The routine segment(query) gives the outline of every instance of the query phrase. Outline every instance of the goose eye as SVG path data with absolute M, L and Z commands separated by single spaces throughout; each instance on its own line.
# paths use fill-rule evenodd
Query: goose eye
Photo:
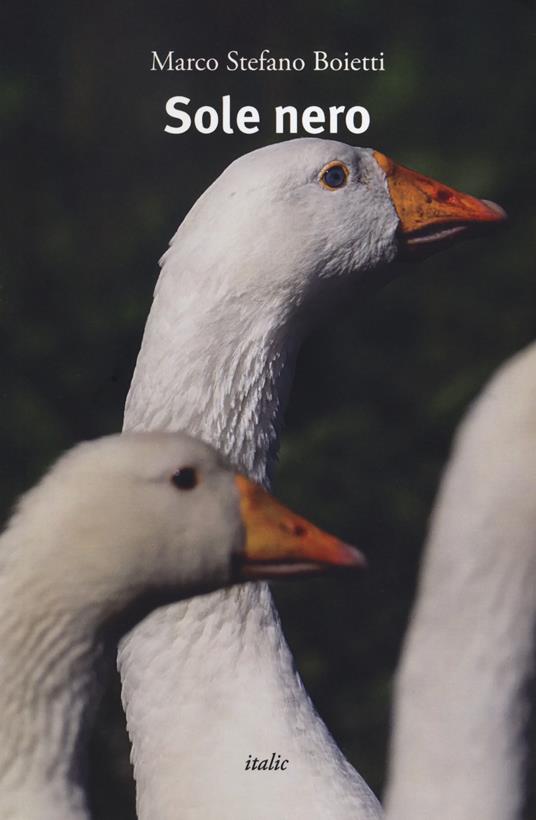
M 343 163 L 337 162 L 331 163 L 323 169 L 320 175 L 320 182 L 323 187 L 329 190 L 335 190 L 342 187 L 346 184 L 349 174 L 349 169 Z
M 192 467 L 183 467 L 176 471 L 172 476 L 171 481 L 175 487 L 181 490 L 190 490 L 196 487 L 198 480 L 197 471 Z

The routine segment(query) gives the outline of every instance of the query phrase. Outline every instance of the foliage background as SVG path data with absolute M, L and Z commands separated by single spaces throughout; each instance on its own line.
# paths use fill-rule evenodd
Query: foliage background
M 1 233 L 0 348 L 2 352 L 0 399 L 0 503 L 4 511 L 60 451 L 77 440 L 119 430 L 124 401 L 157 273 L 157 259 L 194 200 L 232 158 L 275 139 L 266 126 L 258 136 L 164 135 L 164 100 L 183 92 L 197 105 L 216 102 L 223 93 L 231 93 L 234 104 L 256 104 L 267 123 L 274 104 L 363 104 L 372 112 L 372 125 L 363 142 L 460 189 L 500 201 L 511 214 L 511 229 L 498 236 L 457 247 L 420 265 L 369 301 L 332 316 L 308 341 L 301 356 L 289 411 L 276 490 L 291 504 L 366 549 L 372 565 L 366 577 L 346 582 L 321 580 L 276 588 L 284 625 L 304 680 L 319 710 L 347 755 L 378 791 L 383 784 L 391 681 L 411 601 L 426 523 L 454 427 L 492 369 L 534 337 L 535 140 L 536 22 L 532 3 L 489 0 L 452 0 L 447 4 L 335 0 L 280 3 L 237 0 L 234 4 L 113 1 L 94 5 L 57 0 L 51 4 L 2 4 L 0 22 L 4 38 L 0 85 L 1 177 L 4 191 Z M 386 52 L 386 73 L 166 74 L 149 72 L 151 49 L 222 58 L 231 47 L 253 56 L 266 46 L 278 55 L 307 56 L 316 48 L 359 55 Z M 93 748 L 93 787 L 98 818 L 132 817 L 126 739 L 117 720 L 117 684 L 103 707 Z M 533 798 L 526 815 L 536 819 L 536 803 Z

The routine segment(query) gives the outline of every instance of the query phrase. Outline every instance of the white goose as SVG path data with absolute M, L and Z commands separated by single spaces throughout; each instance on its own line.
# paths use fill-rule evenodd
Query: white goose
M 535 343 L 501 367 L 460 428 L 433 515 L 421 576 L 418 594 L 397 678 L 387 815 L 394 820 L 515 820 L 522 818 L 528 680 L 533 670 L 536 607 L 536 347 Z
M 360 554 L 291 513 L 251 482 L 230 472 L 213 449 L 182 434 L 161 433 L 110 437 L 80 445 L 63 457 L 37 487 L 26 494 L 0 540 L 0 820 L 86 820 L 89 816 L 84 785 L 84 737 L 93 715 L 103 661 L 113 668 L 117 639 L 155 607 L 190 595 L 220 587 L 245 577 L 269 577 L 275 573 L 299 574 L 329 563 L 358 567 L 362 561 Z
M 380 153 L 331 141 L 300 139 L 267 147 L 239 158 L 203 194 L 179 228 L 165 257 L 126 406 L 126 429 L 182 428 L 215 444 L 250 476 L 267 484 L 278 444 L 278 433 L 299 345 L 318 312 L 356 280 L 371 289 L 386 280 L 385 266 L 400 255 L 425 254 L 477 229 L 497 225 L 505 216 L 497 206 L 469 197 L 392 163 Z M 361 820 L 380 816 L 378 801 L 337 748 L 312 705 L 298 678 L 266 585 L 253 585 L 206 597 L 156 614 L 142 625 L 120 649 L 119 660 L 137 787 L 137 810 L 141 820 L 285 820 Z M 284 777 L 276 773 L 254 776 L 244 768 L 249 755 L 267 758 L 275 751 L 291 761 Z

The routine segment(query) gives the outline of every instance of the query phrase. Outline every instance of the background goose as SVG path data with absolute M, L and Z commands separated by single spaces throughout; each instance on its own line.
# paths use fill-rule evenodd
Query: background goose
M 532 345 L 501 368 L 461 426 L 433 515 L 417 599 L 397 678 L 387 815 L 394 820 L 476 820 L 521 820 L 524 795 L 523 778 L 527 708 L 527 682 L 533 668 L 536 612 L 536 344 Z
M 384 268 L 398 256 L 428 253 L 458 238 L 500 223 L 505 217 L 501 210 L 395 165 L 380 153 L 330 141 L 303 139 L 270 146 L 240 158 L 203 194 L 179 228 L 166 254 L 127 402 L 124 421 L 126 429 L 183 428 L 218 445 L 234 463 L 261 482 L 267 483 L 277 448 L 280 422 L 290 387 L 296 353 L 305 332 L 328 302 L 357 282 L 369 290 L 393 274 Z M 257 585 L 218 594 L 154 615 L 123 644 L 119 660 L 138 791 L 137 805 L 140 818 L 284 819 L 373 818 L 380 812 L 376 799 L 339 751 L 312 706 L 295 671 L 267 586 Z M 285 777 L 254 777 L 243 769 L 248 755 L 268 756 L 275 750 L 291 760 Z M 165 765 L 154 766 L 158 754 Z
M 102 660 L 112 661 L 118 636 L 160 604 L 230 583 L 240 578 L 302 573 L 330 564 L 361 566 L 363 557 L 355 550 L 320 531 L 276 502 L 260 488 L 241 476 L 234 477 L 211 448 L 182 434 L 161 433 L 110 437 L 77 446 L 60 460 L 39 485 L 24 496 L 0 541 L 0 819 L 14 820 L 80 820 L 89 817 L 83 785 L 84 736 L 94 712 Z

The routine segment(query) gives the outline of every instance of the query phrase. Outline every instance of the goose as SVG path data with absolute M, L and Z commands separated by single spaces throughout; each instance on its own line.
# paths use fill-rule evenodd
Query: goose
M 458 240 L 499 226 L 506 217 L 500 206 L 461 193 L 396 164 L 380 152 L 328 140 L 306 138 L 273 144 L 240 157 L 202 194 L 180 226 L 165 253 L 125 409 L 125 430 L 183 429 L 214 444 L 246 474 L 268 487 L 276 456 L 281 422 L 300 342 L 317 317 L 357 282 L 364 291 L 373 289 L 393 275 L 390 265 L 396 258 L 418 259 Z M 365 820 L 381 816 L 377 799 L 341 753 L 314 709 L 296 672 L 267 585 L 257 584 L 217 593 L 155 613 L 121 643 L 118 659 L 137 790 L 137 812 L 141 820 L 286 820 Z M 290 760 L 287 772 L 253 776 L 244 766 L 250 754 L 264 759 L 276 751 Z
M 94 711 L 103 663 L 113 668 L 117 638 L 157 606 L 246 578 L 301 574 L 332 565 L 355 568 L 364 564 L 360 553 L 293 514 L 244 477 L 233 475 L 212 448 L 183 434 L 149 433 L 107 437 L 79 445 L 62 457 L 41 482 L 24 496 L 0 540 L 0 820 L 87 820 L 89 813 L 83 782 L 84 739 Z
M 533 670 L 536 609 L 536 344 L 531 345 L 500 368 L 462 423 L 438 494 L 422 565 L 418 593 L 396 678 L 389 783 L 386 800 L 388 820 L 522 820 L 528 680 Z

